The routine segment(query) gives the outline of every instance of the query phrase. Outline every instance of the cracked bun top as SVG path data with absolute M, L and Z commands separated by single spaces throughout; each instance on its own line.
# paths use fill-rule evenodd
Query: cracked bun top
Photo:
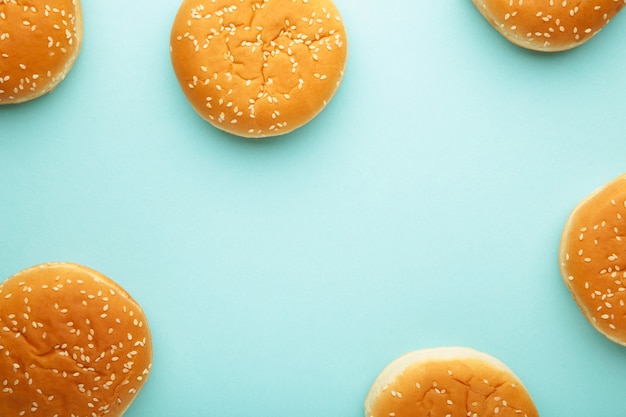
M 31 267 L 16 274 L 0 285 L 0 416 L 85 417 L 122 416 L 146 381 L 151 369 L 152 353 L 151 337 L 146 318 L 141 308 L 122 287 L 101 274 L 86 267 L 68 263 L 51 263 Z
M 611 340 L 622 345 L 626 345 L 626 173 L 605 184 L 580 201 L 571 213 L 564 227 L 559 252 L 560 269 L 563 280 L 583 314 L 597 330 Z
M 82 40 L 82 20 L 80 0 L 30 0 L 26 2 L 17 0 L 0 0 L 0 104 L 16 104 L 37 98 L 53 90 L 67 76 L 79 53 Z
M 474 4 L 484 17 L 507 39 L 515 44 L 528 49 L 546 52 L 553 52 L 571 49 L 585 43 L 601 30 L 626 4 L 626 0 L 473 0 Z
M 365 417 L 408 417 L 485 416 L 512 417 L 537 417 L 538 413 L 530 396 L 520 380 L 506 365 L 490 355 L 465 347 L 442 347 L 415 351 L 400 357 L 390 363 L 375 380 L 365 402 Z
M 235 135 L 252 138 L 282 135 L 297 129 L 315 117 L 333 97 L 342 79 L 347 59 L 347 39 L 343 21 L 332 0 L 183 0 L 174 22 L 171 33 L 171 59 L 175 73 L 185 95 L 198 114 L 217 128 Z

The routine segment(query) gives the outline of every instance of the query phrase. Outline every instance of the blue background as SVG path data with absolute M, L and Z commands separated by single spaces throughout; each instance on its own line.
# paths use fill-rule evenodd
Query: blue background
M 500 358 L 522 378 L 543 416 L 614 416 L 626 413 L 626 349 L 605 339 L 585 321 L 561 280 L 556 256 L 562 227 L 573 206 L 593 190 L 626 170 L 624 107 L 626 92 L 626 16 L 618 16 L 592 41 L 570 52 L 548 55 L 526 51 L 505 41 L 480 15 L 470 1 L 336 0 L 349 34 L 349 64 L 339 92 L 321 115 L 291 135 L 257 143 L 216 131 L 194 113 L 181 92 L 169 61 L 169 31 L 179 4 L 176 0 L 115 2 L 83 1 L 85 33 L 82 51 L 71 73 L 52 94 L 22 105 L 0 107 L 0 277 L 7 277 L 31 265 L 52 261 L 69 261 L 87 265 L 115 279 L 140 302 L 149 318 L 154 340 L 154 367 L 151 377 L 126 416 L 184 416 L 361 417 L 363 400 L 376 375 L 394 358 L 411 350 L 444 345 L 469 346 Z

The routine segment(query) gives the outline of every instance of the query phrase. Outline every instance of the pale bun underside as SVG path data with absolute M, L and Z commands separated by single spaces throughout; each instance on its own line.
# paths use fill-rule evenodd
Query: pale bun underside
M 340 85 L 347 62 L 347 41 L 345 28 L 339 12 L 332 0 L 268 0 L 261 2 L 250 0 L 184 0 L 172 26 L 170 44 L 172 65 L 183 92 L 192 106 L 201 117 L 219 129 L 235 135 L 250 138 L 268 137 L 287 134 L 309 122 L 327 105 Z
M 128 408 L 149 376 L 152 362 L 152 342 L 147 320 L 141 308 L 122 287 L 110 279 L 91 269 L 71 263 L 50 263 L 35 266 L 21 271 L 0 284 L 0 391 L 0 416 L 8 417 L 24 415 L 40 416 L 121 417 Z
M 71 69 L 80 51 L 83 34 L 81 5 L 79 0 L 32 0 L 26 3 L 15 0 L 0 0 L 0 72 L 0 105 L 21 103 L 32 100 L 50 92 L 64 79 Z
M 580 1 L 564 0 L 472 0 L 476 7 L 492 26 L 511 42 L 517 45 L 528 49 L 545 52 L 557 52 L 574 48 L 588 41 L 604 27 L 626 4 L 626 0 L 600 0 L 594 1 L 584 0 Z
M 497 415 L 501 417 L 537 417 L 538 413 L 530 396 L 517 376 L 503 363 L 490 355 L 465 347 L 440 347 L 414 351 L 392 361 L 378 376 L 372 386 L 365 400 L 365 417 L 435 417 L 477 415 Z
M 605 184 L 581 200 L 572 211 L 565 224 L 562 235 L 559 252 L 560 269 L 563 280 L 583 314 L 598 331 L 609 339 L 622 345 L 626 344 L 626 173 Z

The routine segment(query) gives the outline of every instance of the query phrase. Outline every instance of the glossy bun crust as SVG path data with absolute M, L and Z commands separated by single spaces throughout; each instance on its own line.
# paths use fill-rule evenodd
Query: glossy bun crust
M 286 134 L 309 122 L 323 109 L 333 96 L 342 80 L 347 58 L 347 44 L 346 33 L 342 19 L 332 0 L 183 0 L 174 22 L 171 33 L 171 59 L 175 73 L 186 97 L 200 116 L 219 129 L 239 136 L 253 138 Z
M 513 43 L 528 49 L 547 52 L 553 52 L 567 50 L 578 46 L 586 42 L 601 30 L 626 4 L 626 0 L 473 0 L 474 4 L 484 17 L 506 38 Z
M 616 343 L 626 345 L 626 173 L 610 181 L 586 197 L 574 208 L 565 225 L 561 239 L 559 255 L 560 267 L 563 280 L 583 314 L 597 330 Z
M 0 104 L 14 104 L 32 100 L 53 90 L 67 76 L 79 53 L 82 40 L 82 14 L 79 0 L 30 0 L 26 2 L 15 0 L 0 0 Z
M 118 417 L 123 415 L 147 379 L 151 368 L 152 356 L 152 343 L 147 321 L 142 309 L 123 288 L 102 274 L 82 266 L 66 263 L 53 263 L 32 267 L 18 273 L 0 284 L 0 417 L 30 416 L 53 417 Z
M 538 413 L 530 396 L 518 377 L 500 361 L 489 355 L 472 349 L 461 347 L 442 347 L 415 351 L 400 357 L 389 364 L 376 379 L 365 401 L 365 417 L 438 417 L 461 416 L 533 417 L 538 417 Z

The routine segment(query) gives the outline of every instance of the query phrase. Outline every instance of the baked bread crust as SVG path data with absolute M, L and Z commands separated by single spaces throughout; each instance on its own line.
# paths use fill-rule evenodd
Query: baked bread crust
M 78 56 L 82 42 L 82 16 L 80 0 L 30 0 L 26 2 L 15 0 L 0 0 L 0 104 L 15 104 L 32 100 L 52 91 L 68 74 Z
M 626 0 L 472 0 L 476 7 L 495 29 L 511 42 L 519 46 L 536 51 L 551 52 L 563 51 L 574 48 L 588 41 L 604 27 L 626 4 Z
M 414 351 L 395 359 L 382 371 L 373 384 L 365 401 L 365 417 L 426 417 L 471 416 L 525 417 L 538 417 L 538 413 L 530 396 L 519 378 L 503 363 L 490 355 L 465 347 L 441 347 Z
M 7 417 L 17 416 L 100 417 L 119 417 L 123 415 L 149 376 L 152 360 L 152 341 L 146 318 L 140 307 L 122 287 L 100 273 L 79 265 L 67 263 L 51 263 L 32 267 L 15 274 L 0 285 L 0 416 Z
M 290 132 L 307 123 L 317 115 L 331 99 L 340 85 L 347 61 L 347 44 L 346 31 L 340 15 L 332 0 L 184 0 L 176 16 L 171 33 L 171 58 L 175 74 L 185 95 L 197 113 L 215 127 L 238 136 L 253 138 L 282 135 Z
M 597 330 L 611 340 L 622 345 L 626 345 L 626 173 L 605 184 L 580 201 L 568 218 L 562 234 L 559 253 L 560 270 L 563 280 L 583 314 Z

